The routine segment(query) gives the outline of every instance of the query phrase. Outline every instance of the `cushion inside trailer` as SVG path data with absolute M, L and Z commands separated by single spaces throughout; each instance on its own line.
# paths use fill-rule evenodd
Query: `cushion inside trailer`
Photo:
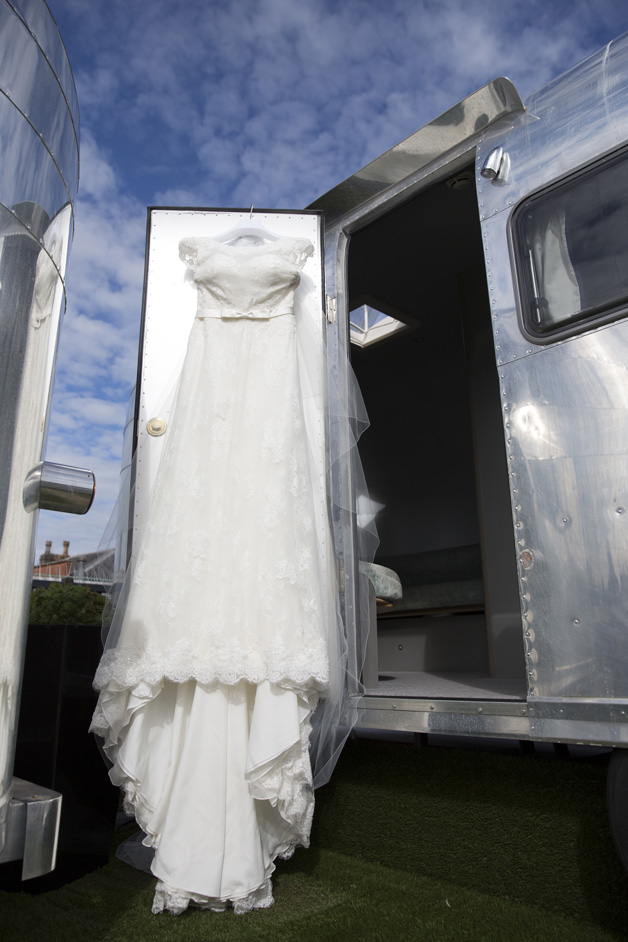
M 361 572 L 369 578 L 375 590 L 376 597 L 388 601 L 401 600 L 403 595 L 402 585 L 398 575 L 391 569 L 375 563 L 360 562 L 359 567 Z
M 456 581 L 404 587 L 402 599 L 393 603 L 390 611 L 395 612 L 403 611 L 408 612 L 461 609 L 483 609 L 484 601 L 483 585 L 481 580 L 458 580 Z
M 388 609 L 388 613 L 462 609 L 481 609 L 484 605 L 484 593 L 481 554 L 478 544 L 376 559 L 378 566 L 397 574 L 403 588 L 403 597 L 388 597 L 393 604 Z M 378 597 L 387 598 L 385 594 L 377 591 Z

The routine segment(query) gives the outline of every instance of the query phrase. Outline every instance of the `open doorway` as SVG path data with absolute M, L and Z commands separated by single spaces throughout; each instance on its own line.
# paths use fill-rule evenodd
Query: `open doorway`
M 349 292 L 353 336 L 352 359 L 372 423 L 360 447 L 371 498 L 381 509 L 376 517 L 381 542 L 375 562 L 396 572 L 402 582 L 403 598 L 378 603 L 378 677 L 369 681 L 369 693 L 381 695 L 483 699 L 526 698 L 525 669 L 512 520 L 498 381 L 473 169 L 472 165 L 425 190 L 352 236 L 349 251 Z

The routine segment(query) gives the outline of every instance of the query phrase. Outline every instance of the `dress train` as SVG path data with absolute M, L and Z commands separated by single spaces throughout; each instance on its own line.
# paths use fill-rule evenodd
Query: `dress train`
M 125 809 L 135 816 L 146 836 L 143 843 L 156 849 L 151 869 L 158 880 L 152 912 L 182 913 L 189 904 L 222 911 L 231 904 L 238 913 L 273 905 L 270 877 L 277 857 L 290 857 L 297 845 L 308 846 L 314 803 L 308 747 L 312 699 L 270 683 L 203 686 L 192 679 L 183 685 L 165 681 L 157 693 L 139 686 L 133 691 L 119 691 L 101 699 L 99 716 L 94 719 L 94 730 L 106 736 L 105 750 L 113 764 L 109 777 L 124 790 Z

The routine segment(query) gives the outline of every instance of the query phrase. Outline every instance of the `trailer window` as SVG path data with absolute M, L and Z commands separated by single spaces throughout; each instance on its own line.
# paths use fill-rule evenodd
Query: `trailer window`
M 564 336 L 628 313 L 628 154 L 624 152 L 583 171 L 525 201 L 517 210 L 513 219 L 513 234 L 520 289 L 523 326 L 532 339 L 543 340 L 556 336 Z

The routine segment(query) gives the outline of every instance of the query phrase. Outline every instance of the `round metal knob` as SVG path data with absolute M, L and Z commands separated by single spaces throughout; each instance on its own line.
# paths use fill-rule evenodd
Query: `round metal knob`
M 153 417 L 147 421 L 146 426 L 147 431 L 151 436 L 158 437 L 164 434 L 167 428 L 167 424 L 166 420 L 160 417 Z

